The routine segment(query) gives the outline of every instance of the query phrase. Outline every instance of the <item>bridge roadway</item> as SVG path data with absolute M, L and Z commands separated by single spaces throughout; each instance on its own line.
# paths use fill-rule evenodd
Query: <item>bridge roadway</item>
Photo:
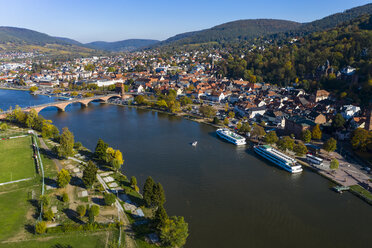
M 48 107 L 55 107 L 59 109 L 57 110 L 64 111 L 65 111 L 66 107 L 71 104 L 74 103 L 80 103 L 82 106 L 87 107 L 90 102 L 98 100 L 105 102 L 105 103 L 111 98 L 117 97 L 121 98 L 123 97 L 119 94 L 111 94 L 107 95 L 100 95 L 92 97 L 84 98 L 75 98 L 71 100 L 63 101 L 58 101 L 45 104 L 38 105 L 26 107 L 27 108 L 22 108 L 22 111 L 27 112 L 34 110 L 38 113 L 44 109 Z M 9 110 L 5 111 L 0 114 L 0 119 L 4 119 L 10 112 Z

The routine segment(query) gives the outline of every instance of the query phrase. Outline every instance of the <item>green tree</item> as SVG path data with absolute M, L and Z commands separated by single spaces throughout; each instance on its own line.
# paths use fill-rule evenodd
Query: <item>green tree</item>
M 265 135 L 264 141 L 269 144 L 273 144 L 277 142 L 278 142 L 278 138 L 276 133 L 275 131 L 271 131 Z
M 312 137 L 311 132 L 311 131 L 307 129 L 301 133 L 301 138 L 303 142 L 308 143 L 310 142 Z
M 95 181 L 96 181 L 97 177 L 97 172 L 98 168 L 96 166 L 92 161 L 88 161 L 88 162 L 85 168 L 84 168 L 82 180 L 83 180 L 84 184 L 87 188 L 91 188 Z
M 49 221 L 53 220 L 54 216 L 54 215 L 53 211 L 49 208 L 45 210 L 44 209 L 43 215 L 43 219 Z
M 41 195 L 39 201 L 40 205 L 43 205 L 43 207 L 48 207 L 50 204 L 50 197 L 47 195 Z
M 71 179 L 71 177 L 68 171 L 64 169 L 63 169 L 58 173 L 57 178 L 57 182 L 59 187 L 62 188 L 66 187 L 69 183 Z
M 156 103 L 156 106 L 162 109 L 164 109 L 168 108 L 168 106 L 165 100 L 164 99 L 160 99 L 162 100 L 158 100 Z
M 251 132 L 251 136 L 256 138 L 259 137 L 263 137 L 266 133 L 263 127 L 258 125 L 255 123 L 254 122 L 253 127 Z
M 160 230 L 160 237 L 163 243 L 166 245 L 173 247 L 181 247 L 186 244 L 186 240 L 189 234 L 188 231 L 188 224 L 185 222 L 183 217 L 180 217 L 174 216 L 166 220 L 163 226 Z
M 327 140 L 323 145 L 323 149 L 327 151 L 328 152 L 332 152 L 336 150 L 337 146 L 337 141 L 333 138 L 331 138 Z
M 145 202 L 148 207 L 152 205 L 153 194 L 153 190 L 155 183 L 152 177 L 148 177 L 145 182 L 143 189 L 143 198 Z
M 137 187 L 137 180 L 135 176 L 132 176 L 130 182 L 131 186 L 134 188 L 136 185 Z
M 281 138 L 277 143 L 278 147 L 282 150 L 284 151 L 289 150 L 293 150 L 294 146 L 294 141 L 291 137 L 287 136 L 285 136 Z
M 37 86 L 33 86 L 29 88 L 29 90 L 32 94 L 33 93 L 38 90 L 38 87 Z
M 116 150 L 110 147 L 108 147 L 106 151 L 106 158 L 107 162 L 109 162 L 112 167 L 117 171 L 119 170 L 124 162 L 122 154 L 120 150 Z
M 366 151 L 368 146 L 370 146 L 372 143 L 372 131 L 368 131 L 364 129 L 360 128 L 358 128 L 353 131 L 353 132 L 351 140 L 351 144 L 354 150 Z
M 235 113 L 232 111 L 230 111 L 228 115 L 229 115 L 229 118 L 233 119 L 235 117 Z
M 83 205 L 79 205 L 76 210 L 76 211 L 79 215 L 81 217 L 85 216 L 86 212 L 86 207 Z
M 35 230 L 36 234 L 42 234 L 46 232 L 46 223 L 44 221 L 40 221 L 38 222 L 37 222 L 35 226 Z
M 182 106 L 186 106 L 190 104 L 192 104 L 192 100 L 188 97 L 187 96 L 183 96 L 180 98 L 180 102 Z
M 242 126 L 242 125 L 241 121 L 239 121 L 236 126 L 237 129 L 240 130 Z
M 251 128 L 248 122 L 244 122 L 242 125 L 242 126 L 239 131 L 243 133 L 246 133 L 251 131 Z
M 204 116 L 210 118 L 216 116 L 217 111 L 214 107 L 206 105 L 204 105 L 199 107 L 199 112 Z
M 92 64 L 87 64 L 84 68 L 85 71 L 94 71 L 95 70 L 95 66 Z
M 89 217 L 89 222 L 92 223 L 95 221 L 95 217 L 99 215 L 100 209 L 98 205 L 92 205 L 90 208 L 88 213 Z
M 110 193 L 104 193 L 104 200 L 106 205 L 108 206 L 112 206 L 115 202 L 116 198 L 115 195 L 114 195 Z
M 160 229 L 164 226 L 166 221 L 168 218 L 168 216 L 164 207 L 163 206 L 159 206 L 156 211 L 155 214 L 155 220 L 157 228 Z
M 344 128 L 345 120 L 341 114 L 339 113 L 337 114 L 336 114 L 332 121 L 332 126 L 335 130 L 339 130 Z
M 223 124 L 226 126 L 228 126 L 229 122 L 229 119 L 226 117 L 224 120 Z
M 107 154 L 106 152 L 108 148 L 109 147 L 107 143 L 106 143 L 101 139 L 99 139 L 96 146 L 94 154 L 95 159 L 101 162 L 106 162 L 107 160 Z
M 305 155 L 308 151 L 307 147 L 301 142 L 298 142 L 300 143 L 294 145 L 293 150 L 296 154 L 297 156 L 301 156 Z
M 134 98 L 134 99 L 137 104 L 142 105 L 146 103 L 146 100 L 144 96 L 140 95 L 139 95 Z
M 153 186 L 153 195 L 152 202 L 153 206 L 158 206 L 156 207 L 162 206 L 165 202 L 165 193 L 163 188 L 161 184 L 159 183 L 158 183 Z
M 322 137 L 322 133 L 318 124 L 312 129 L 312 138 L 316 140 L 320 140 Z
M 74 153 L 73 146 L 74 148 L 74 135 L 69 131 L 67 127 L 65 127 L 64 129 L 63 127 L 63 132 L 61 136 L 60 137 L 60 146 L 57 147 L 58 155 L 58 156 L 63 157 L 68 157 L 73 155 Z
M 337 170 L 339 167 L 339 163 L 337 159 L 333 159 L 330 164 L 330 169 L 335 170 Z
M 69 197 L 67 193 L 65 191 L 62 195 L 62 201 L 66 203 L 69 202 Z
M 1 131 L 6 131 L 8 129 L 8 125 L 5 123 L 1 123 L 0 128 Z

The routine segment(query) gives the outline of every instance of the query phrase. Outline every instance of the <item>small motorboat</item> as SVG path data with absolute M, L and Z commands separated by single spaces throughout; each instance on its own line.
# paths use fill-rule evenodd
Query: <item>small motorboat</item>
M 195 140 L 192 144 L 192 146 L 196 146 L 198 142 L 196 141 Z

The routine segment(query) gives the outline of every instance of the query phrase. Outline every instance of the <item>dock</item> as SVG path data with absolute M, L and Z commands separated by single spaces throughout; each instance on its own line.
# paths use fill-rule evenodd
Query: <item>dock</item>
M 343 193 L 343 191 L 346 191 L 350 189 L 348 186 L 337 186 L 333 187 L 333 189 L 334 190 L 339 193 Z

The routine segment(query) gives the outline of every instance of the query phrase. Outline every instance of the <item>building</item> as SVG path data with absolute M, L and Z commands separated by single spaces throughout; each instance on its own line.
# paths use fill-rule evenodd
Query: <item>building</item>
M 285 119 L 285 131 L 289 134 L 294 134 L 297 138 L 298 136 L 299 138 L 303 131 L 308 130 L 310 130 L 317 124 L 312 121 L 304 118 L 300 116 L 293 116 Z
M 318 102 L 323 100 L 328 99 L 328 98 L 330 94 L 330 93 L 325 90 L 317 90 L 310 98 L 311 101 Z

